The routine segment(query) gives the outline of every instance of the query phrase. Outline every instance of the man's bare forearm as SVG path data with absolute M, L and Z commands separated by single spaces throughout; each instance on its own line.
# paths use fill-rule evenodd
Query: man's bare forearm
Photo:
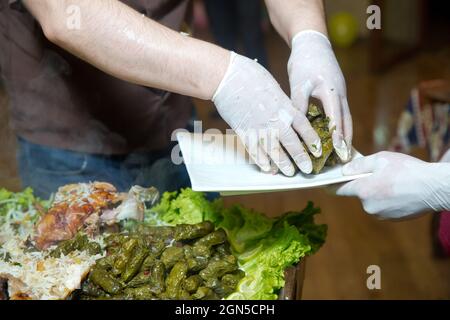
M 278 32 L 290 46 L 292 39 L 298 32 L 309 29 L 318 31 L 326 35 L 327 33 L 323 2 L 322 0 L 285 0 L 281 1 L 277 0 L 265 0 L 269 13 L 271 21 Z
M 210 99 L 213 95 L 225 73 L 229 62 L 230 53 L 218 46 L 182 35 L 144 16 L 117 0 L 24 0 L 25 5 L 40 23 L 47 38 L 52 42 L 107 73 L 124 80 L 137 84 L 161 89 L 203 99 Z M 67 24 L 68 19 L 67 8 L 72 5 L 77 6 L 81 14 L 80 19 L 80 29 L 69 28 Z

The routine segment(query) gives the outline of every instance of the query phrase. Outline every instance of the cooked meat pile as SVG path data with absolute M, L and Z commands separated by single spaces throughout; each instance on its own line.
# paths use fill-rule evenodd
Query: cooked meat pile
M 40 220 L 36 227 L 36 234 L 35 239 L 36 245 L 40 250 L 45 249 L 55 244 L 60 241 L 73 238 L 80 229 L 84 226 L 94 226 L 98 220 L 102 210 L 112 207 L 115 202 L 119 201 L 117 190 L 111 184 L 95 182 L 91 184 L 75 184 L 69 185 L 59 188 L 52 206 L 46 214 Z
M 67 185 L 60 188 L 56 194 L 55 199 L 51 207 L 48 211 L 40 220 L 36 227 L 35 236 L 36 247 L 41 250 L 46 249 L 56 244 L 61 241 L 71 239 L 81 230 L 91 236 L 97 234 L 101 225 L 112 225 L 121 220 L 132 218 L 136 220 L 143 220 L 145 206 L 143 202 L 150 202 L 152 205 L 159 197 L 158 191 L 154 188 L 144 188 L 137 186 L 132 187 L 128 193 L 119 193 L 114 186 L 108 183 L 100 182 L 94 182 L 92 183 L 83 183 Z

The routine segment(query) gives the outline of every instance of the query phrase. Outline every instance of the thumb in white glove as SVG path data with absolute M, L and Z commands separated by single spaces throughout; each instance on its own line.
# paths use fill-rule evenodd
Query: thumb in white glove
M 329 41 L 325 35 L 319 32 L 312 30 L 306 30 L 297 34 L 292 41 L 292 50 L 288 65 L 288 69 L 291 91 L 291 97 L 294 107 L 298 109 L 304 114 L 307 112 L 310 96 L 320 99 L 323 105 L 325 112 L 330 119 L 329 127 L 333 132 L 332 136 L 334 148 L 342 161 L 347 161 L 351 159 L 353 129 L 352 128 L 352 120 L 347 100 L 345 80 Z
M 343 167 L 343 175 L 353 175 L 373 172 L 372 175 L 349 182 L 340 187 L 337 192 L 338 195 L 359 197 L 366 212 L 377 215 L 381 218 L 387 219 L 392 218 L 397 219 L 420 213 L 427 210 L 437 211 L 450 209 L 450 163 L 428 163 L 404 154 L 389 152 L 382 152 L 354 160 Z
M 305 115 L 294 108 L 290 100 L 282 90 L 280 86 L 267 70 L 256 62 L 240 55 L 232 53 L 229 67 L 212 100 L 216 106 L 219 113 L 241 139 L 251 157 L 262 170 L 271 171 L 270 159 L 286 176 L 294 176 L 295 168 L 288 155 L 288 154 L 303 173 L 312 173 L 312 163 L 297 134 L 298 133 L 315 156 L 319 156 L 321 145 L 319 136 L 315 133 Z

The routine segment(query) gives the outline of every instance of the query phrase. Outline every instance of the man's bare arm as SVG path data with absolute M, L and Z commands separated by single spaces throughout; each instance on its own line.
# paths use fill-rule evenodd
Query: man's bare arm
M 278 32 L 289 45 L 291 45 L 292 39 L 295 35 L 304 30 L 315 30 L 327 35 L 327 31 L 325 19 L 323 0 L 285 0 L 281 1 L 277 0 L 265 0 L 269 13 L 270 18 L 272 23 Z
M 107 73 L 124 80 L 137 84 L 161 89 L 203 99 L 211 99 L 226 71 L 230 57 L 230 52 L 215 45 L 182 35 L 144 16 L 117 0 L 24 0 L 24 4 L 38 21 L 43 29 L 45 36 L 52 42 Z M 69 28 L 67 23 L 69 16 L 66 9 L 72 5 L 77 6 L 80 11 L 81 24 L 79 29 Z

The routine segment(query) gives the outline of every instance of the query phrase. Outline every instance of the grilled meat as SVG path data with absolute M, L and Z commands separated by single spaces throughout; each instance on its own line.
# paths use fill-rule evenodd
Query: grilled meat
M 42 217 L 36 227 L 36 234 L 34 239 L 36 243 L 36 247 L 40 249 L 45 249 L 63 240 L 67 240 L 73 238 L 80 229 L 84 227 L 88 230 L 96 230 L 95 226 L 90 225 L 97 223 L 99 219 L 92 217 L 94 215 L 100 216 L 102 211 L 112 207 L 123 198 L 111 184 L 98 182 L 67 185 L 58 189 L 55 199 L 53 204 L 46 214 Z

